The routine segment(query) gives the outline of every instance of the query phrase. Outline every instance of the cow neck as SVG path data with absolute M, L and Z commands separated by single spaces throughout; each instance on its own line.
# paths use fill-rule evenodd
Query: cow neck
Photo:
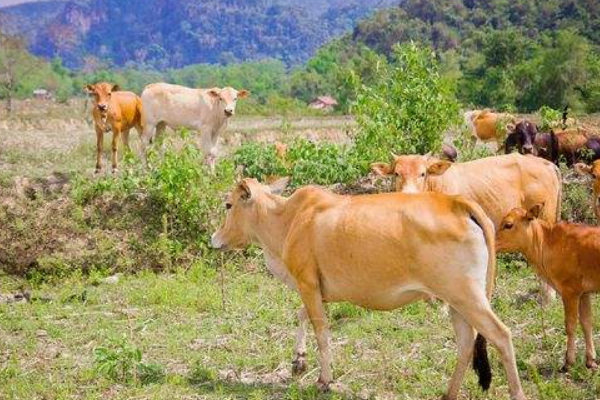
M 526 247 L 523 252 L 525 256 L 534 266 L 538 272 L 540 274 L 547 279 L 550 280 L 549 272 L 546 267 L 545 252 L 544 250 L 545 244 L 546 233 L 550 228 L 543 225 L 544 221 L 536 220 L 531 223 L 532 235 L 531 245 Z
M 266 194 L 266 201 L 259 205 L 257 212 L 257 223 L 255 227 L 255 236 L 259 244 L 272 255 L 278 258 L 282 258 L 283 248 L 293 217 L 287 205 L 288 199 L 283 197 L 271 194 Z

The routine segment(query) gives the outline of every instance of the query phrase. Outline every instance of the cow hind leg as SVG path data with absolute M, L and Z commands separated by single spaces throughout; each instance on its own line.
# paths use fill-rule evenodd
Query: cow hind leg
M 444 400 L 453 400 L 457 398 L 465 373 L 468 368 L 473 352 L 473 346 L 475 339 L 475 333 L 473 329 L 460 314 L 451 308 L 450 311 L 456 338 L 458 355 L 458 359 L 456 367 L 451 379 L 446 395 L 444 396 Z
M 455 308 L 469 324 L 473 327 L 498 350 L 501 356 L 502 363 L 506 371 L 510 394 L 513 400 L 526 400 L 517 371 L 515 354 L 510 331 L 498 318 L 492 310 L 483 290 L 484 289 L 473 287 L 472 288 L 464 287 L 462 291 L 460 300 L 455 299 L 449 303 Z M 479 337 L 477 341 L 478 347 L 478 355 L 483 355 L 484 343 Z
M 592 331 L 593 323 L 592 309 L 591 294 L 583 294 L 581 298 L 579 308 L 580 321 L 585 338 L 586 352 L 586 367 L 593 369 L 597 369 L 598 365 L 596 362 L 596 353 L 593 341 L 593 335 Z
M 567 348 L 565 356 L 565 361 L 561 371 L 565 372 L 568 371 L 575 362 L 576 356 L 576 334 L 577 322 L 579 318 L 579 307 L 580 297 L 578 294 L 566 293 L 562 293 L 564 309 L 565 326 L 567 338 Z

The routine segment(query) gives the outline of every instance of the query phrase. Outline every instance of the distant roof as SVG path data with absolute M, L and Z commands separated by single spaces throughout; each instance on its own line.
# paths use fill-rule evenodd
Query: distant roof
M 329 96 L 319 96 L 312 102 L 318 102 L 316 101 L 323 103 L 323 104 L 333 106 L 338 105 L 338 102 L 333 98 Z

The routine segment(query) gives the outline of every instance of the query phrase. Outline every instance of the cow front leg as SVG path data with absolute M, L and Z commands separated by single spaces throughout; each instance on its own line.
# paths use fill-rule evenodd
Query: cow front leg
M 121 132 L 120 127 L 113 127 L 112 134 L 111 152 L 112 154 L 111 160 L 112 166 L 112 173 L 114 174 L 118 173 L 118 141 L 120 137 Z
M 548 283 L 541 279 L 540 280 L 540 292 L 541 302 L 542 306 L 546 306 L 551 304 L 556 298 L 556 293 L 552 286 L 548 284 Z
M 296 342 L 294 351 L 295 355 L 292 364 L 292 371 L 293 375 L 301 375 L 306 371 L 307 367 L 306 355 L 307 351 L 306 346 L 306 342 L 308 319 L 306 308 L 302 307 L 298 312 L 299 326 L 297 330 L 296 337 Z
M 562 293 L 563 297 L 564 310 L 565 314 L 565 326 L 567 338 L 567 348 L 565 356 L 565 361 L 561 371 L 567 372 L 575 362 L 576 356 L 576 330 L 578 319 L 579 303 L 580 299 L 579 295 Z
M 102 169 L 102 156 L 103 148 L 104 132 L 97 124 L 95 128 L 96 132 L 97 141 L 96 156 L 96 162 L 95 173 L 99 173 Z
M 324 391 L 328 390 L 333 379 L 331 365 L 332 361 L 330 345 L 330 333 L 322 297 L 318 283 L 310 284 L 303 283 L 299 285 L 299 291 L 305 308 L 316 335 L 319 353 L 321 370 L 317 385 L 319 389 Z
M 592 369 L 597 369 L 598 365 L 596 362 L 596 353 L 593 338 L 592 328 L 593 328 L 592 304 L 591 300 L 591 296 L 589 293 L 581 296 L 579 307 L 579 314 L 580 322 L 584 334 L 586 349 L 586 367 Z

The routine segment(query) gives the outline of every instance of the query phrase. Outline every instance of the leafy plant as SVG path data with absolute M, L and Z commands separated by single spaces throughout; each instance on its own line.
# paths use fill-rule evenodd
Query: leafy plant
M 165 375 L 164 370 L 161 365 L 150 363 L 144 363 L 142 360 L 142 351 L 130 344 L 124 339 L 111 342 L 108 346 L 100 346 L 94 349 L 94 362 L 96 372 L 116 382 L 127 384 L 133 383 L 146 384 L 159 382 L 163 380 Z
M 360 157 L 360 163 L 363 170 L 367 168 L 370 162 L 389 158 L 390 151 L 400 154 L 424 154 L 430 151 L 437 152 L 441 147 L 444 132 L 458 120 L 459 107 L 453 93 L 453 87 L 440 76 L 434 54 L 429 50 L 412 43 L 394 47 L 393 63 L 379 65 L 376 82 L 371 86 L 359 85 L 356 104 L 353 108 L 360 130 L 356 138 L 355 154 Z
M 539 128 L 541 132 L 546 132 L 553 128 L 556 123 L 561 121 L 562 117 L 562 112 L 560 111 L 544 105 L 538 111 L 538 115 L 539 113 L 541 119 L 541 123 Z

